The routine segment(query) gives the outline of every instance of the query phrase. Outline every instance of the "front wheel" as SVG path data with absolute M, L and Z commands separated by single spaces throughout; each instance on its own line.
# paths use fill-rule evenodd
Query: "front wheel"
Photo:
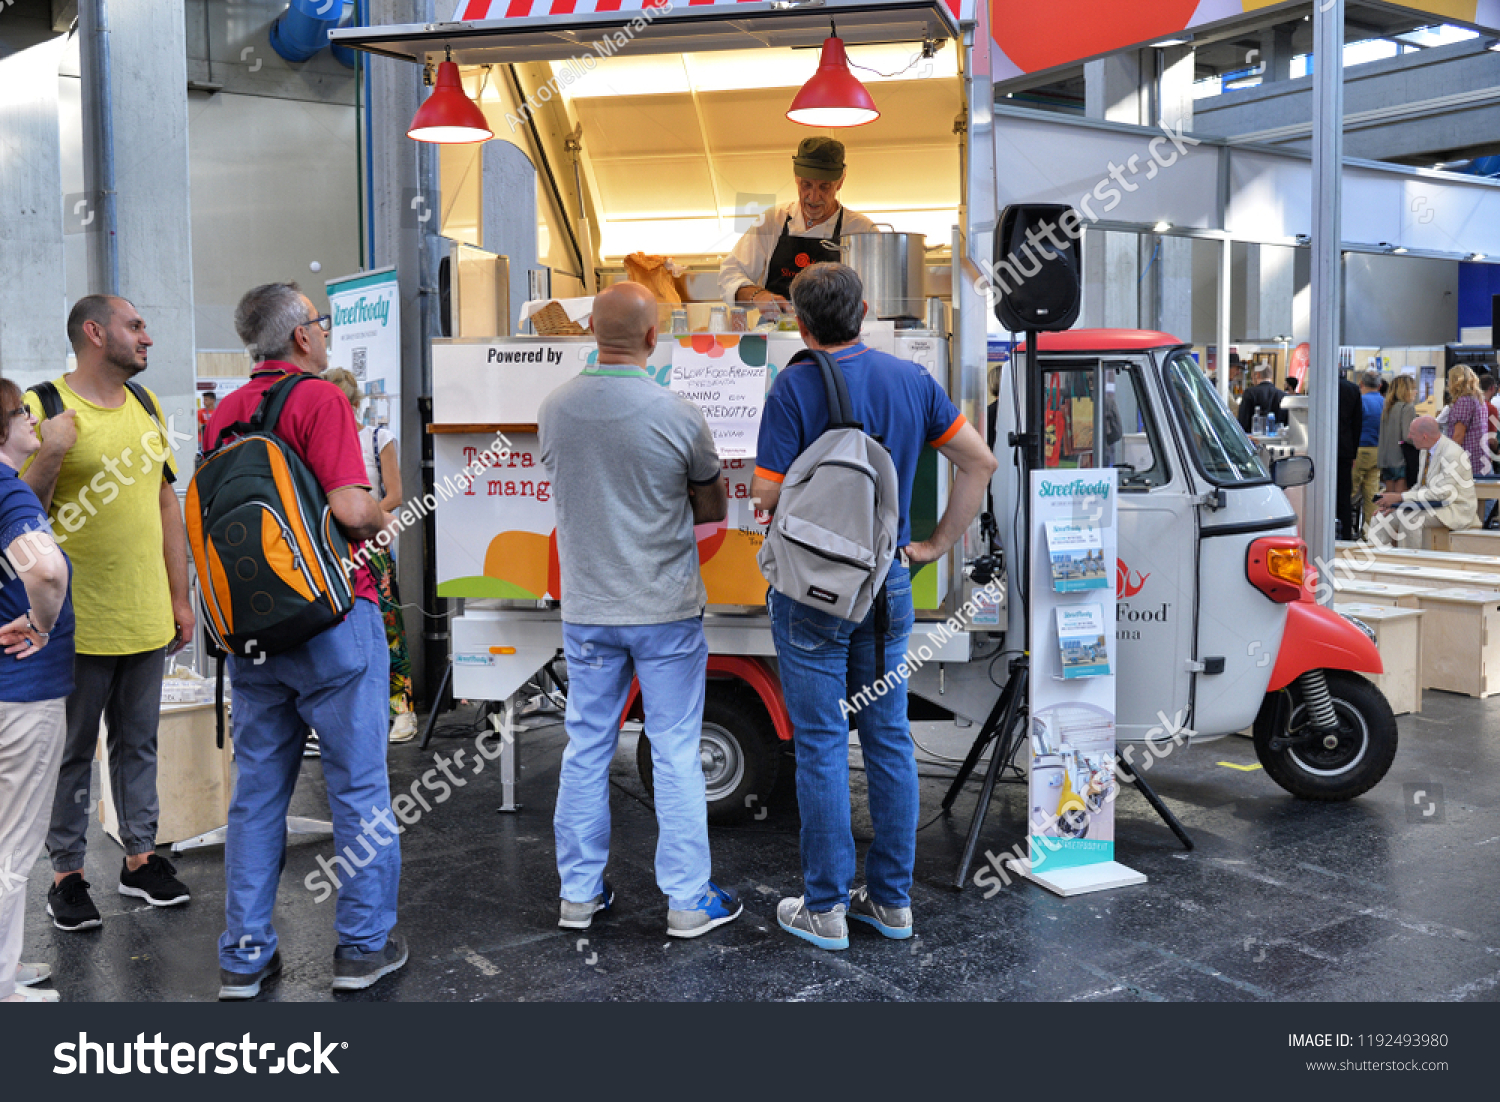
M 765 806 L 776 783 L 780 757 L 780 745 L 774 727 L 761 701 L 751 692 L 726 682 L 709 682 L 705 702 L 700 752 L 704 773 L 709 822 L 718 825 L 729 825 L 751 818 L 765 818 Z M 651 746 L 643 731 L 637 745 L 637 768 L 648 793 L 654 793 Z
M 1323 801 L 1351 800 L 1372 788 L 1385 776 L 1395 757 L 1398 740 L 1396 721 L 1384 694 L 1366 679 L 1348 671 L 1325 670 L 1325 676 L 1337 722 L 1337 730 L 1286 746 L 1273 749 L 1272 741 L 1313 733 L 1299 682 L 1267 696 L 1254 725 L 1254 742 L 1258 757 L 1269 778 L 1298 798 Z

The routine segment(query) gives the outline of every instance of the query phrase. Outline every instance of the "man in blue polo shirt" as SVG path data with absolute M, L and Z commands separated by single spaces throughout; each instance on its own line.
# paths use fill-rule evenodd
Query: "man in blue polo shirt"
M 889 624 L 885 639 L 886 670 L 876 670 L 875 609 L 860 623 L 849 622 L 770 590 L 768 600 L 784 698 L 794 727 L 805 895 L 780 901 L 777 922 L 789 932 L 827 950 L 848 948 L 846 915 L 869 924 L 889 938 L 907 938 L 914 932 L 910 906 L 918 815 L 918 780 L 908 720 L 906 683 L 895 678 L 892 690 L 854 711 L 865 767 L 874 839 L 866 860 L 867 886 L 854 887 L 856 867 L 848 782 L 849 699 L 896 668 L 907 647 L 914 619 L 909 568 L 935 561 L 948 551 L 978 514 L 997 460 L 924 367 L 863 346 L 857 338 L 866 310 L 860 277 L 847 265 L 824 263 L 807 267 L 790 285 L 802 342 L 835 358 L 845 375 L 854 416 L 890 450 L 898 476 L 900 516 L 897 544 L 903 550 L 886 578 Z M 768 395 L 761 424 L 752 493 L 763 510 L 773 513 L 785 475 L 796 458 L 828 428 L 829 417 L 820 370 L 803 361 L 780 373 Z M 950 460 L 957 472 L 944 513 L 928 540 L 911 543 L 910 504 L 919 456 L 929 444 Z
M 1367 533 L 1375 512 L 1373 503 L 1380 486 L 1380 472 L 1378 460 L 1378 447 L 1384 401 L 1380 393 L 1380 376 L 1374 371 L 1365 371 L 1360 379 L 1361 413 L 1361 428 L 1357 453 L 1353 468 L 1353 495 L 1362 503 L 1361 524 L 1363 533 Z

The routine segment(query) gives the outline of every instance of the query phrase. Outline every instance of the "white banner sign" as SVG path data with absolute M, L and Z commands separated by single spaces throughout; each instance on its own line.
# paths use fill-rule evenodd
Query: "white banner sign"
M 399 427 L 401 366 L 400 295 L 397 271 L 391 267 L 330 280 L 326 284 L 334 326 L 329 339 L 328 366 L 344 368 L 353 374 L 366 397 L 360 415 L 361 423 L 385 425 L 394 435 Z

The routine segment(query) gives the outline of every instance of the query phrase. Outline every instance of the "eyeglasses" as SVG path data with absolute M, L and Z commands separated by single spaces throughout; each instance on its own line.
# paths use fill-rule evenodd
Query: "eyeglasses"
M 299 324 L 296 328 L 300 328 L 309 325 L 316 325 L 325 333 L 331 332 L 332 324 L 331 315 L 325 314 Z
M 30 417 L 30 409 L 23 407 L 7 411 L 10 419 L 18 417 Z

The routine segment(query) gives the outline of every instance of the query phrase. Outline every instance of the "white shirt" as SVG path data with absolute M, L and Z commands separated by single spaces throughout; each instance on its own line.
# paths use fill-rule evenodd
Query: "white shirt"
M 366 470 L 368 483 L 377 502 L 384 500 L 385 490 L 379 460 L 379 453 L 388 444 L 393 442 L 393 437 L 385 427 L 365 425 L 359 428 L 359 443 Z
M 789 214 L 792 218 L 787 231 L 790 235 L 830 239 L 842 213 L 842 234 L 877 232 L 875 224 L 867 217 L 842 206 L 831 216 L 810 230 L 806 225 L 798 199 L 763 214 L 760 223 L 744 234 L 721 264 L 719 283 L 722 297 L 726 303 L 733 303 L 739 287 L 752 284 L 763 287 L 771 257 Z

